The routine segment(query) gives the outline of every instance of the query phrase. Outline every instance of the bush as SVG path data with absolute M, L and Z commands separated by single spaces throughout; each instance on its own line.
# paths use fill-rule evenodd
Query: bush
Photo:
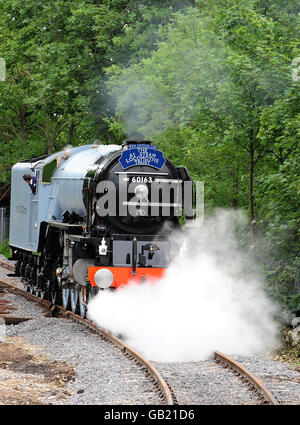
M 1 254 L 8 258 L 11 256 L 11 251 L 9 247 L 9 241 L 7 240 L 3 241 L 5 242 L 0 242 L 0 254 Z
M 300 293 L 295 292 L 295 283 L 298 277 L 298 272 L 295 264 L 285 266 L 282 264 L 273 270 L 266 273 L 267 277 L 269 291 L 274 298 L 280 302 L 280 304 L 288 310 L 294 313 L 298 312 L 300 309 Z

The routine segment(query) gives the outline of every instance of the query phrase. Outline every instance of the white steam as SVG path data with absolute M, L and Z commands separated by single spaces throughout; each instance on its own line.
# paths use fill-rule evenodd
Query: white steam
M 249 355 L 269 351 L 276 346 L 277 329 L 273 319 L 276 309 L 263 291 L 263 282 L 249 256 L 239 250 L 234 230 L 236 219 L 241 225 L 242 215 L 222 211 L 200 227 L 187 230 L 182 234 L 173 235 L 174 240 L 180 241 L 180 246 L 188 249 L 179 249 L 164 278 L 156 284 L 149 283 L 138 285 L 132 284 L 114 292 L 102 290 L 88 305 L 88 316 L 94 321 L 114 334 L 124 336 L 127 343 L 152 360 L 161 361 L 194 361 L 208 359 L 214 350 L 219 350 L 229 354 Z

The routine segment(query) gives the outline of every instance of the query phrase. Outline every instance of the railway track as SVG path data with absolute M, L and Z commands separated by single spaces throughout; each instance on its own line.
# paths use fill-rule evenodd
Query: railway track
M 226 368 L 228 368 L 244 382 L 248 385 L 250 390 L 254 392 L 258 397 L 259 400 L 264 404 L 279 405 L 279 403 L 271 392 L 266 387 L 261 380 L 257 378 L 254 374 L 249 371 L 242 365 L 238 362 L 230 357 L 218 351 L 214 351 L 214 360 L 219 364 Z
M 20 295 L 33 302 L 37 303 L 47 311 L 49 316 L 68 318 L 78 323 L 80 323 L 99 335 L 101 339 L 119 348 L 123 354 L 138 365 L 145 372 L 146 376 L 153 380 L 154 386 L 160 397 L 163 402 L 168 405 L 174 404 L 174 398 L 169 387 L 164 379 L 157 370 L 153 367 L 151 363 L 135 350 L 116 337 L 87 319 L 84 319 L 80 316 L 69 311 L 64 310 L 63 306 L 52 305 L 50 301 L 42 299 L 34 295 L 24 291 L 24 290 L 10 283 L 0 280 L 0 290 L 5 288 L 9 291 Z M 2 315 L 3 318 L 9 320 L 8 315 Z M 5 265 L 6 269 L 11 270 L 6 263 Z M 24 318 L 16 318 L 20 321 Z M 0 266 L 4 266 L 1 262 Z M 1 316 L 1 310 L 0 312 L 0 318 Z M 15 320 L 13 323 L 17 323 Z
M 105 341 L 119 348 L 123 354 L 137 364 L 153 382 L 156 391 L 157 391 L 162 402 L 167 405 L 174 405 L 179 404 L 176 395 L 166 380 L 156 367 L 135 350 L 123 342 L 123 341 L 87 319 L 83 319 L 81 316 L 65 310 L 62 306 L 54 305 L 49 301 L 32 294 L 11 283 L 0 280 L 0 292 L 4 289 L 22 296 L 31 301 L 39 304 L 47 311 L 49 316 L 68 318 L 74 321 L 82 324 L 97 334 Z M 257 377 L 250 372 L 243 366 L 232 358 L 215 350 L 214 355 L 215 362 L 222 367 L 229 369 L 240 378 L 243 383 L 254 393 L 261 404 L 277 405 L 279 403 L 274 396 Z M 2 317 L 10 323 L 16 324 L 23 320 L 27 318 L 15 318 L 9 322 L 9 316 L 5 314 L 5 309 L 1 314 L 1 301 L 0 304 L 0 317 Z M 14 271 L 14 266 L 6 262 L 0 260 L 0 267 L 10 271 Z

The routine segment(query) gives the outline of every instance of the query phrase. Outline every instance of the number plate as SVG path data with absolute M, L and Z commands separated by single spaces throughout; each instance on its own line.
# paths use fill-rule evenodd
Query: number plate
M 151 183 L 153 182 L 153 178 L 150 176 L 130 176 L 129 179 L 130 183 Z

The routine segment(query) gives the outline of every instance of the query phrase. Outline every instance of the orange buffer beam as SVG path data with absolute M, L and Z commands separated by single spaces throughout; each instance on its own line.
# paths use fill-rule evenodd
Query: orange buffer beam
M 88 277 L 90 282 L 92 286 L 97 286 L 94 279 L 95 274 L 98 270 L 105 269 L 109 269 L 113 274 L 114 278 L 113 282 L 111 286 L 117 288 L 121 286 L 128 285 L 129 281 L 133 281 L 139 283 L 145 279 L 150 281 L 157 280 L 162 278 L 166 270 L 165 268 L 136 268 L 136 274 L 133 276 L 131 267 L 88 267 Z

